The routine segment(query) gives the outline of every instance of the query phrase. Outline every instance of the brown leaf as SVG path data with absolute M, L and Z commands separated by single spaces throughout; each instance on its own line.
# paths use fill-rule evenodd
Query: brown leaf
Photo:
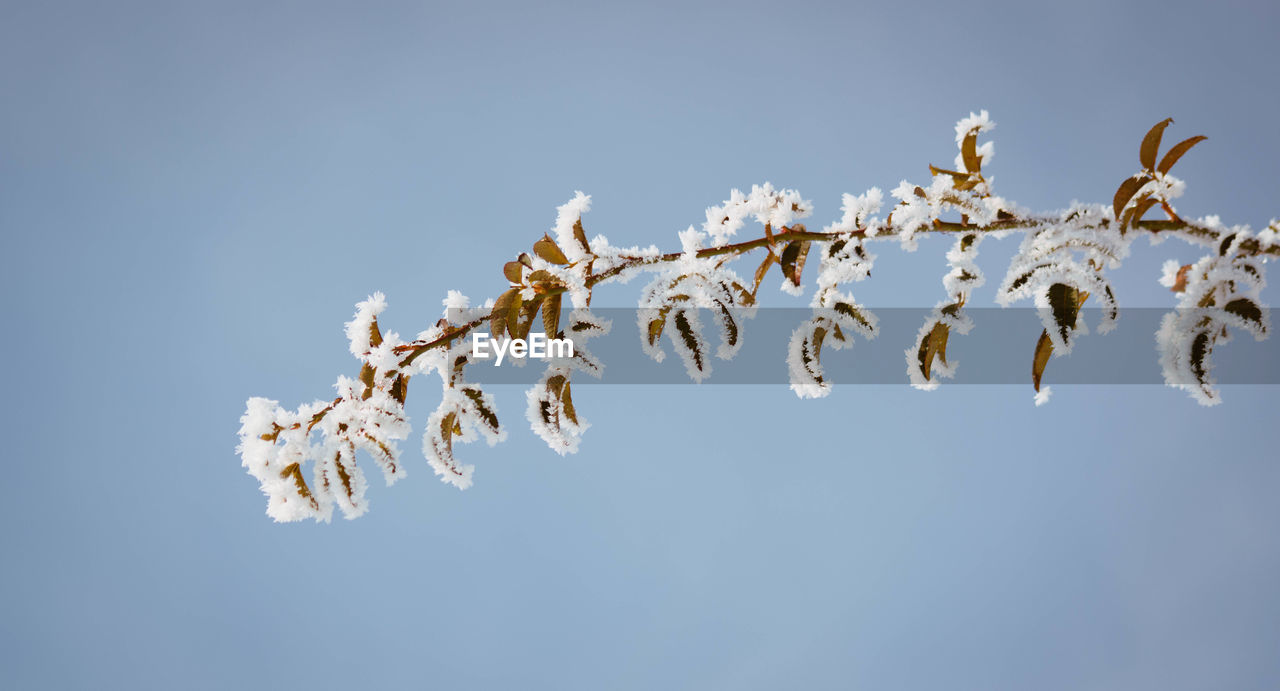
M 525 301 L 522 305 L 518 326 L 518 333 L 513 335 L 513 337 L 524 339 L 528 338 L 533 321 L 547 296 L 543 295 L 536 295 L 533 299 Z
M 1157 168 L 1159 172 L 1167 174 L 1180 158 L 1195 145 L 1208 138 L 1201 135 L 1197 135 L 1178 143 L 1167 152 L 1161 160 Z
M 1158 200 L 1149 196 L 1143 196 L 1134 206 L 1133 212 L 1128 219 L 1128 226 L 1136 226 L 1143 216 L 1150 208 L 1156 204 Z
M 520 289 L 513 287 L 502 293 L 495 302 L 489 318 L 491 336 L 496 339 L 505 333 L 508 316 L 512 303 L 516 298 Z
M 701 346 L 701 340 L 688 320 L 685 310 L 675 310 L 674 322 L 681 340 L 692 358 L 696 370 L 702 373 L 706 371 L 704 356 Z
M 1119 219 L 1122 211 L 1128 203 L 1141 187 L 1152 179 L 1146 175 L 1141 175 L 1125 179 L 1118 188 L 1113 200 L 1113 208 L 1115 217 Z
M 521 284 L 523 275 L 523 265 L 517 261 L 512 261 L 504 264 L 503 270 L 503 274 L 511 284 Z
M 1144 137 L 1140 149 L 1140 162 L 1145 170 L 1153 170 L 1156 165 L 1156 159 L 1164 129 L 1173 122 L 1172 118 L 1168 118 L 1153 126 Z
M 1062 342 L 1067 343 L 1071 333 L 1074 329 L 1078 316 L 1080 307 L 1087 298 L 1088 293 L 1067 285 L 1055 282 L 1048 290 L 1048 298 Z
M 576 426 L 579 422 L 571 396 L 571 383 L 566 379 L 561 394 L 561 400 L 565 415 Z
M 796 287 L 801 285 L 803 267 L 810 247 L 810 242 L 806 240 L 791 241 L 784 249 L 781 258 L 781 266 L 784 274 Z
M 549 338 L 557 338 L 559 331 L 559 324 L 562 300 L 562 294 L 558 293 L 549 296 L 544 300 L 542 309 L 544 330 L 546 334 Z
M 967 170 L 972 173 L 979 173 L 981 169 L 982 159 L 976 152 L 976 147 L 977 131 L 971 131 L 965 137 L 961 146 L 961 151 L 963 162 Z
M 947 362 L 946 350 L 949 337 L 949 326 L 940 322 L 933 328 L 933 338 L 931 339 L 935 344 L 935 350 L 940 361 L 945 365 Z
M 567 265 L 569 262 L 562 251 L 558 246 L 549 236 L 544 234 L 543 238 L 534 243 L 533 248 L 535 254 L 541 258 L 553 264 L 562 265 Z
M 1247 298 L 1237 298 L 1228 302 L 1224 307 L 1225 311 L 1252 323 L 1260 330 L 1264 328 L 1263 315 L 1262 311 L 1258 304 L 1252 300 Z
M 1170 288 L 1174 292 L 1180 293 L 1185 291 L 1187 286 L 1189 272 L 1192 267 L 1191 263 L 1180 267 L 1176 275 L 1174 285 Z
M 1034 390 L 1039 393 L 1042 376 L 1053 349 L 1052 341 L 1049 336 L 1047 331 L 1043 329 L 1034 350 L 1032 374 Z
M 931 380 L 931 374 L 932 362 L 942 349 L 943 353 L 941 360 L 945 364 L 945 348 L 950 328 L 944 322 L 936 322 L 930 331 L 922 340 L 917 355 L 921 373 L 926 380 Z
M 761 263 L 755 271 L 752 295 L 757 292 L 769 268 L 775 259 L 773 253 L 766 255 Z
M 474 409 L 486 426 L 495 434 L 499 433 L 500 429 L 500 424 L 495 412 L 487 405 L 482 392 L 478 389 L 470 387 L 465 387 L 460 390 L 470 401 Z
M 573 233 L 575 239 L 580 245 L 585 252 L 590 253 L 590 247 L 587 239 L 580 219 L 574 222 Z
M 520 318 L 524 304 L 523 298 L 517 290 L 514 294 L 509 305 L 505 322 L 507 331 L 510 337 L 514 338 L 518 337 L 518 333 Z
M 390 389 L 390 395 L 403 406 L 407 398 L 407 387 L 409 379 L 407 375 L 401 373 L 396 376 Z

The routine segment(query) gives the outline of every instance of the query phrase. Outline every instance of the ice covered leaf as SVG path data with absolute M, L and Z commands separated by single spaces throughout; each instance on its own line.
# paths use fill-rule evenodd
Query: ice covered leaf
M 455 443 L 468 443 L 483 437 L 490 447 L 506 438 L 506 430 L 500 425 L 493 396 L 473 384 L 457 388 L 448 387 L 444 389 L 440 405 L 428 420 L 424 436 L 423 451 L 430 465 L 443 482 L 466 490 L 473 482 L 474 466 L 460 463 L 454 455 Z
M 780 262 L 784 276 L 796 287 L 801 286 L 803 269 L 810 247 L 810 242 L 806 240 L 796 240 L 787 244 L 782 253 Z
M 1178 270 L 1175 280 L 1182 283 L 1178 309 L 1164 316 L 1156 341 L 1164 378 L 1168 385 L 1186 390 L 1202 405 L 1216 405 L 1221 399 L 1212 376 L 1212 353 L 1215 346 L 1226 340 L 1232 327 L 1243 330 L 1259 341 L 1269 336 L 1269 310 L 1263 306 L 1259 296 L 1265 283 L 1262 261 L 1239 252 L 1250 235 L 1246 230 L 1224 236 L 1217 255 L 1205 256 L 1194 264 Z M 1170 273 L 1167 262 L 1165 274 Z
M 828 395 L 832 385 L 826 381 L 820 359 L 822 346 L 829 332 L 830 323 L 822 317 L 815 317 L 794 330 L 788 346 L 787 362 L 791 389 L 801 398 L 819 398 Z
M 712 261 L 688 257 L 673 270 L 659 274 L 642 293 L 637 318 L 643 351 L 660 363 L 666 356 L 658 341 L 665 332 L 690 376 L 697 383 L 711 374 L 709 347 L 703 335 L 699 311 L 708 309 L 721 334 L 720 345 L 715 354 L 721 359 L 732 359 L 741 347 L 742 321 L 754 315 L 754 308 L 750 306 L 751 295 L 736 274 Z
M 540 382 L 526 392 L 527 404 L 526 415 L 534 432 L 554 451 L 562 455 L 577 452 L 583 434 L 590 425 L 578 415 L 571 398 L 569 371 L 562 368 L 549 367 Z
M 1265 337 L 1268 325 L 1263 309 L 1252 298 L 1242 297 L 1228 301 L 1224 307 L 1225 311 L 1241 320 L 1243 327 L 1255 334 Z
M 1047 295 L 1053 318 L 1059 337 L 1059 341 L 1063 343 L 1069 343 L 1071 333 L 1076 327 L 1081 307 L 1090 294 L 1079 290 L 1074 287 L 1056 282 L 1048 288 Z
M 685 363 L 686 370 L 693 381 L 701 383 L 710 373 L 710 368 L 706 356 L 707 346 L 701 334 L 701 324 L 696 310 L 674 309 L 672 317 L 674 332 L 670 335 L 676 351 Z
M 914 344 L 906 350 L 908 379 L 913 387 L 922 390 L 933 390 L 939 385 L 933 375 L 944 377 L 954 376 L 955 368 L 953 363 L 948 363 L 946 359 L 946 346 L 950 335 L 951 325 L 940 310 L 935 309 L 934 313 L 925 322 L 919 330 Z

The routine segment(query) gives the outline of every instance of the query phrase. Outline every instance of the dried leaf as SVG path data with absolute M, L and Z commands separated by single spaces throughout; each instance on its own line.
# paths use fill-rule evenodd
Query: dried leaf
M 1140 160 L 1141 164 L 1145 170 L 1151 170 L 1155 168 L 1157 155 L 1161 141 L 1163 132 L 1166 127 L 1173 122 L 1172 118 L 1168 118 L 1153 126 L 1144 137 L 1140 149 Z
M 754 295 L 758 290 L 770 266 L 775 260 L 774 256 L 771 251 L 764 259 L 755 271 L 754 278 L 754 285 L 752 293 Z
M 535 318 L 546 297 L 545 295 L 537 295 L 533 299 L 525 301 L 522 306 L 520 317 L 518 324 L 518 334 L 513 334 L 513 337 L 524 339 L 528 338 L 534 318 Z
M 965 137 L 962 143 L 961 149 L 962 159 L 967 170 L 972 173 L 979 173 L 981 169 L 982 159 L 976 152 L 976 147 L 977 131 L 970 131 Z
M 1201 135 L 1197 135 L 1178 143 L 1167 152 L 1161 160 L 1157 168 L 1160 173 L 1167 174 L 1180 158 L 1195 145 L 1208 138 Z
M 524 304 L 523 298 L 519 291 L 515 291 L 510 301 L 505 322 L 506 328 L 510 337 L 514 338 L 518 336 L 518 331 L 520 319 Z
M 590 247 L 587 239 L 580 219 L 574 222 L 573 233 L 575 239 L 580 245 L 585 252 L 590 253 Z
M 922 340 L 918 352 L 918 361 L 921 373 L 926 380 L 931 380 L 931 371 L 934 358 L 941 352 L 942 354 L 941 361 L 945 364 L 945 351 L 946 343 L 949 333 L 949 326 L 942 322 L 936 322 L 930 331 Z
M 806 240 L 796 240 L 789 243 L 784 249 L 781 256 L 781 265 L 784 275 L 796 286 L 801 286 L 803 269 L 811 243 Z
M 1053 350 L 1052 340 L 1049 336 L 1046 330 L 1043 329 L 1034 350 L 1032 374 L 1034 390 L 1039 392 L 1043 373 Z
M 1151 180 L 1150 176 L 1144 175 L 1134 177 L 1126 178 L 1118 188 L 1113 200 L 1113 208 L 1115 217 L 1119 219 L 1122 211 L 1141 187 Z
M 500 429 L 499 421 L 494 411 L 487 405 L 482 392 L 478 389 L 470 387 L 461 388 L 462 393 L 469 399 L 473 407 L 478 415 L 487 427 L 495 434 L 499 433 Z
M 1241 318 L 1248 322 L 1254 323 L 1255 328 L 1261 331 L 1265 328 L 1263 317 L 1263 313 L 1259 305 L 1251 299 L 1242 297 L 1231 300 L 1224 306 L 1224 310 Z
M 1206 365 L 1206 360 L 1212 349 L 1209 332 L 1199 332 L 1193 340 L 1190 355 L 1190 364 L 1197 381 L 1204 390 L 1209 390 L 1208 377 L 1208 369 Z
M 565 416 L 575 425 L 580 424 L 571 397 L 571 387 L 570 382 L 566 380 L 563 387 L 560 398 L 563 406 Z
M 521 284 L 523 275 L 523 265 L 517 261 L 512 261 L 504 264 L 503 271 L 504 276 L 513 284 Z
M 567 265 L 569 262 L 565 255 L 555 242 L 549 236 L 544 234 L 543 238 L 534 243 L 533 248 L 535 254 L 539 257 L 553 264 L 562 265 Z
M 1062 342 L 1067 343 L 1077 321 L 1080 307 L 1087 298 L 1088 293 L 1067 285 L 1055 282 L 1048 290 L 1048 298 Z
M 1153 206 L 1157 203 L 1157 200 L 1149 196 L 1143 196 L 1134 206 L 1133 211 L 1128 220 L 1128 226 L 1135 226 L 1141 219 L 1144 214 Z
M 705 357 L 702 351 L 700 336 L 695 333 L 687 317 L 686 310 L 676 310 L 674 317 L 674 322 L 680 338 L 691 357 L 696 369 L 700 372 L 706 372 Z
M 1189 272 L 1192 267 L 1191 263 L 1180 267 L 1176 275 L 1174 284 L 1171 288 L 1172 291 L 1180 293 L 1185 291 L 1187 286 Z
M 408 375 L 398 374 L 394 380 L 389 392 L 393 399 L 403 406 L 407 398 L 407 386 L 409 379 Z
M 491 336 L 496 339 L 503 335 L 507 330 L 508 315 L 511 309 L 512 302 L 518 297 L 519 289 L 513 287 L 502 293 L 495 302 L 489 318 Z
M 559 293 L 549 296 L 544 300 L 542 308 L 544 331 L 549 338 L 554 338 L 558 337 L 559 331 L 559 323 L 561 311 L 562 298 L 562 294 Z
M 737 346 L 740 333 L 740 328 L 732 312 L 727 305 L 718 299 L 713 301 L 720 313 L 724 331 L 724 343 L 731 348 Z

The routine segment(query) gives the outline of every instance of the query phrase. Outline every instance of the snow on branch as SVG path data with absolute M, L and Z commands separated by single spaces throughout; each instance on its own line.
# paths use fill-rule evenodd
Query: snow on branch
M 957 122 L 957 152 L 952 169 L 929 165 L 930 179 L 920 184 L 903 181 L 890 192 L 895 202 L 881 219 L 884 195 L 879 188 L 843 196 L 841 218 L 814 232 L 799 222 L 813 214 L 813 205 L 796 191 L 761 184 L 708 208 L 702 225 L 680 232 L 680 251 L 614 247 L 602 234 L 588 240 L 582 221 L 592 199 L 580 191 L 559 209 L 550 231 L 501 268 L 507 288 L 477 308 L 457 291 L 448 291 L 443 318 L 410 341 L 380 330 L 379 318 L 388 305 L 381 292 L 358 304 L 346 331 L 350 351 L 361 363 L 357 379 L 337 378 L 335 398 L 287 410 L 271 399 L 250 398 L 240 424 L 238 454 L 267 497 L 267 514 L 278 521 L 331 520 L 335 507 L 348 519 L 367 511 L 367 481 L 357 460 L 359 450 L 371 456 L 389 485 L 405 476 L 398 443 L 411 431 L 404 405 L 410 378 L 435 372 L 443 387 L 439 404 L 427 421 L 422 447 L 429 465 L 443 481 L 465 490 L 473 481 L 474 467 L 455 458 L 454 445 L 484 439 L 490 446 L 507 438 L 494 395 L 465 377 L 477 354 L 467 336 L 485 331 L 504 347 L 522 347 L 538 327 L 551 340 L 571 336 L 574 349 L 548 356 L 546 370 L 526 395 L 526 417 L 533 431 L 558 454 L 576 453 L 588 424 L 572 401 L 574 376 L 600 376 L 605 365 L 580 344 L 610 331 L 611 323 L 590 311 L 594 287 L 649 274 L 637 311 L 641 350 L 660 363 L 665 357 L 663 335 L 694 382 L 712 376 L 711 358 L 732 359 L 742 346 L 744 323 L 754 315 L 759 289 L 775 266 L 784 292 L 802 295 L 806 267 L 814 278 L 812 316 L 793 331 L 784 358 L 793 391 L 800 397 L 823 397 L 832 390 L 821 363 L 823 347 L 840 350 L 878 335 L 878 317 L 855 301 L 847 286 L 868 278 L 875 259 L 869 243 L 894 237 L 909 252 L 922 232 L 954 235 L 942 281 L 944 293 L 905 352 L 908 382 L 926 390 L 955 374 L 958 364 L 947 355 L 948 340 L 974 328 L 964 311 L 973 291 L 986 280 L 976 261 L 982 239 L 1021 232 L 1024 238 L 997 291 L 998 305 L 1032 300 L 1044 326 L 1032 350 L 1031 382 L 1040 406 L 1050 397 L 1041 381 L 1051 355 L 1066 355 L 1085 328 L 1080 308 L 1091 298 L 1103 309 L 1098 333 L 1112 329 L 1120 313 L 1107 273 L 1120 267 L 1136 234 L 1171 235 L 1212 250 L 1192 265 L 1167 262 L 1160 282 L 1178 295 L 1176 309 L 1165 316 L 1155 340 L 1165 380 L 1207 406 L 1220 402 L 1209 356 L 1236 329 L 1263 340 L 1270 331 L 1269 309 L 1260 301 L 1266 260 L 1280 255 L 1280 221 L 1256 233 L 1245 226 L 1227 227 L 1215 216 L 1186 221 L 1171 204 L 1187 187 L 1169 171 L 1203 136 L 1185 139 L 1158 155 L 1168 119 L 1153 126 L 1139 145 L 1139 170 L 1121 181 L 1110 205 L 1075 205 L 1062 212 L 1035 215 L 996 195 L 984 170 L 994 155 L 993 143 L 977 141 L 995 126 L 985 110 Z M 733 270 L 732 263 L 757 250 L 762 255 L 749 280 Z M 719 341 L 714 349 L 703 334 L 702 313 L 710 314 Z M 759 237 L 732 242 L 752 221 L 762 228 Z

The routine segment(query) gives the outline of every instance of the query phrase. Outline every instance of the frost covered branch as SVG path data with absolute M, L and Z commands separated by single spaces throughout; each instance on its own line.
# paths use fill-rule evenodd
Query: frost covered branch
M 707 209 L 705 221 L 680 233 L 681 250 L 663 253 L 656 247 L 614 248 L 602 234 L 588 240 L 582 221 L 591 199 L 580 192 L 560 208 L 553 230 L 503 267 L 507 290 L 477 307 L 456 291 L 448 292 L 443 319 L 410 340 L 382 331 L 377 318 L 387 305 L 381 292 L 360 303 L 346 330 L 351 352 L 362 364 L 357 378 L 338 377 L 336 398 L 287 410 L 271 399 L 251 398 L 241 422 L 239 454 L 268 497 L 267 513 L 277 520 L 331 519 L 335 506 L 349 519 L 367 511 L 366 481 L 355 456 L 362 449 L 378 464 L 388 485 L 405 476 L 397 442 L 408 438 L 409 426 L 404 407 L 411 378 L 435 372 L 442 383 L 441 401 L 427 422 L 422 451 L 437 475 L 460 488 L 470 487 L 474 468 L 455 459 L 453 445 L 483 439 L 492 445 L 506 438 L 493 395 L 464 376 L 473 355 L 466 336 L 486 327 L 494 338 L 527 339 L 538 318 L 547 337 L 572 337 L 574 352 L 548 359 L 540 381 L 526 393 L 526 416 L 534 432 L 559 454 L 575 452 L 588 425 L 571 400 L 574 375 L 600 377 L 604 366 L 582 344 L 613 326 L 590 310 L 595 286 L 650 275 L 639 302 L 638 325 L 643 351 L 662 362 L 664 333 L 694 382 L 710 377 L 712 352 L 702 332 L 701 313 L 709 313 L 721 338 L 714 356 L 730 360 L 742 346 L 742 320 L 753 316 L 759 289 L 776 266 L 785 292 L 802 295 L 806 265 L 816 267 L 811 317 L 792 332 L 786 358 L 792 389 L 801 397 L 822 397 L 832 390 L 821 365 L 822 347 L 851 347 L 855 335 L 876 338 L 878 318 L 854 300 L 845 287 L 868 277 L 875 258 L 868 249 L 872 242 L 895 239 L 912 252 L 921 233 L 945 233 L 955 236 L 943 282 L 945 293 L 905 352 L 908 381 L 919 389 L 932 389 L 957 370 L 946 354 L 950 337 L 967 334 L 974 324 L 964 313 L 970 294 L 986 280 L 976 262 L 981 240 L 1021 232 L 1025 237 L 996 294 L 999 305 L 1032 299 L 1044 325 L 1032 354 L 1032 382 L 1038 406 L 1049 398 L 1040 381 L 1051 355 L 1069 353 L 1082 326 L 1081 307 L 1091 296 L 1103 309 L 1099 333 L 1114 328 L 1119 309 L 1106 272 L 1119 267 L 1136 235 L 1172 236 L 1213 249 L 1194 265 L 1167 262 L 1161 282 L 1179 295 L 1177 309 L 1166 316 L 1156 339 L 1164 380 L 1209 406 L 1221 400 L 1212 380 L 1210 354 L 1234 326 L 1261 340 L 1269 333 L 1269 310 L 1260 302 L 1266 260 L 1280 254 L 1280 222 L 1255 233 L 1245 226 L 1226 227 L 1215 217 L 1184 220 L 1171 203 L 1186 187 L 1170 170 L 1203 136 L 1181 141 L 1156 162 L 1167 119 L 1149 130 L 1139 149 L 1140 170 L 1122 181 L 1110 205 L 1076 205 L 1062 212 L 1035 214 L 995 195 L 982 167 L 993 158 L 993 145 L 977 139 L 995 126 L 984 111 L 961 120 L 955 128 L 958 152 L 952 169 L 931 166 L 929 184 L 900 183 L 890 194 L 896 201 L 882 220 L 883 192 L 875 187 L 860 195 L 844 194 L 841 218 L 817 232 L 798 222 L 812 214 L 812 205 L 795 191 L 762 184 Z M 749 281 L 736 274 L 729 264 L 760 249 L 764 254 Z M 761 237 L 732 241 L 749 220 L 762 225 Z

